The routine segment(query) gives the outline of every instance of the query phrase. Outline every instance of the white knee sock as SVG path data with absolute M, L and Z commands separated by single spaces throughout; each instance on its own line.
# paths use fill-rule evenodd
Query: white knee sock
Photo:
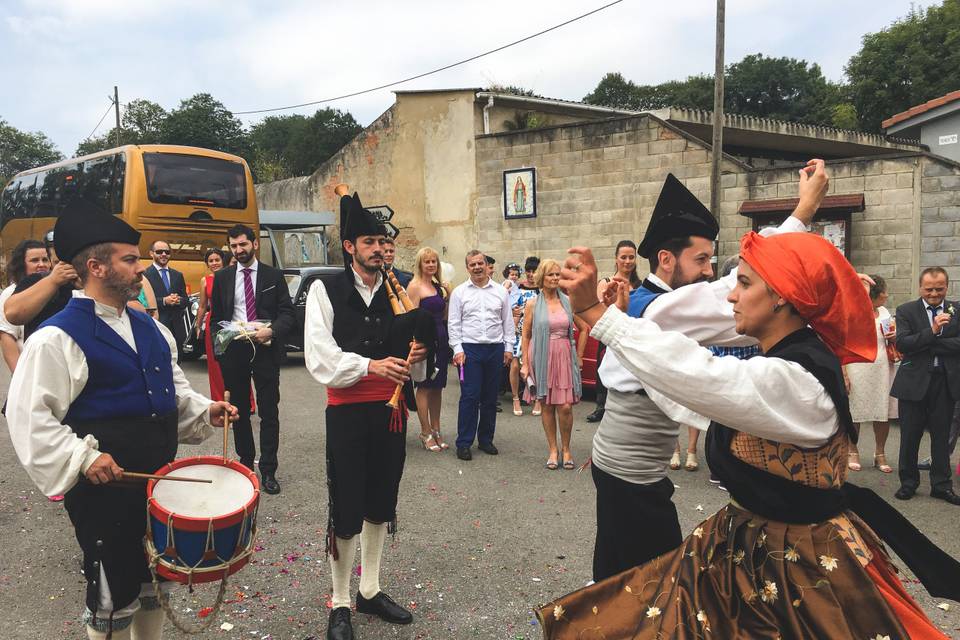
M 356 545 L 354 538 L 342 539 L 334 537 L 337 551 L 338 559 L 334 559 L 332 551 L 329 556 L 332 578 L 332 604 L 333 608 L 344 607 L 350 607 L 351 600 L 350 585 L 350 578 L 355 557 Z
M 134 615 L 133 622 L 131 626 L 132 632 L 131 640 L 161 640 L 164 626 L 165 614 L 162 608 L 147 610 L 141 607 Z
M 361 595 L 365 598 L 371 598 L 381 591 L 379 580 L 381 559 L 387 532 L 387 523 L 375 524 L 364 521 L 360 536 L 361 558 L 361 576 L 359 590 Z
M 112 631 L 111 640 L 131 640 L 131 625 L 121 630 L 116 630 Z M 106 640 L 108 632 L 95 630 L 87 624 L 86 629 L 89 640 Z

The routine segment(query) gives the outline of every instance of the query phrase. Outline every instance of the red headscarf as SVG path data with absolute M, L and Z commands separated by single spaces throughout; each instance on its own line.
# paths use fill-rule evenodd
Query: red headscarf
M 810 233 L 784 233 L 765 238 L 751 231 L 742 238 L 740 255 L 774 291 L 789 302 L 840 359 L 842 364 L 874 361 L 877 353 L 877 340 L 873 308 L 868 293 L 853 267 L 832 243 L 821 237 Z

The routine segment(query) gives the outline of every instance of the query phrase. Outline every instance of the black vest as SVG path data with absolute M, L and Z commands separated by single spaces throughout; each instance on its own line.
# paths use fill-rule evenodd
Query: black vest
M 334 311 L 333 336 L 338 345 L 344 352 L 352 352 L 373 359 L 380 359 L 392 355 L 405 358 L 406 353 L 393 353 L 390 347 L 391 330 L 395 320 L 384 285 L 378 289 L 368 308 L 356 287 L 352 269 L 345 269 L 342 274 L 323 276 L 322 280 L 326 289 Z

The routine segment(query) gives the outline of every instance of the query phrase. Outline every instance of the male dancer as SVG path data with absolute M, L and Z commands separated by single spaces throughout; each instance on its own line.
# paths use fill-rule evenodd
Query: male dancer
M 212 433 L 211 425 L 222 426 L 224 418 L 235 418 L 237 409 L 224 402 L 213 402 L 192 390 L 178 365 L 174 338 L 166 328 L 146 314 L 125 307 L 138 294 L 143 271 L 138 245 L 141 234 L 116 216 L 60 216 L 55 229 L 56 255 L 71 263 L 83 286 L 63 309 L 43 324 L 26 343 L 11 382 L 7 413 L 10 434 L 16 453 L 33 481 L 46 496 L 66 494 L 65 505 L 84 555 L 84 572 L 87 582 L 85 617 L 87 635 L 93 640 L 159 640 L 165 618 L 155 596 L 144 552 L 146 496 L 143 483 L 114 484 L 128 471 L 152 473 L 175 458 L 178 442 L 200 442 Z
M 653 391 L 648 392 L 640 381 L 622 366 L 614 354 L 607 352 L 598 372 L 609 391 L 605 413 L 593 440 L 592 472 L 597 490 L 597 524 L 593 576 L 596 582 L 646 561 L 678 546 L 682 539 L 676 510 L 671 500 L 674 485 L 665 475 L 681 423 L 706 428 L 708 420 Z M 654 319 L 662 327 L 684 333 L 706 345 L 745 346 L 756 342 L 733 332 L 732 308 L 724 299 L 736 275 L 714 283 L 704 282 L 713 275 L 711 260 L 718 226 L 714 217 L 674 176 L 668 175 L 638 253 L 650 261 L 651 273 L 630 296 L 629 315 Z M 800 173 L 800 201 L 794 213 L 774 232 L 803 231 L 812 219 L 827 188 L 827 178 L 822 160 L 811 161 Z
M 405 459 L 406 405 L 413 403 L 411 378 L 422 382 L 433 358 L 424 344 L 434 344 L 433 319 L 417 310 L 394 316 L 383 281 L 384 227 L 373 214 L 363 208 L 358 195 L 342 197 L 340 225 L 345 272 L 316 281 L 309 290 L 305 320 L 305 363 L 316 380 L 327 386 L 326 439 L 329 508 L 327 540 L 333 583 L 333 606 L 327 630 L 327 640 L 353 640 L 350 607 L 350 577 L 356 548 L 355 535 L 360 534 L 362 572 L 356 602 L 358 612 L 372 614 L 394 624 L 412 623 L 413 615 L 379 589 L 380 561 L 389 524 L 395 522 L 398 491 Z M 398 384 L 404 385 L 405 395 L 398 410 L 386 405 Z

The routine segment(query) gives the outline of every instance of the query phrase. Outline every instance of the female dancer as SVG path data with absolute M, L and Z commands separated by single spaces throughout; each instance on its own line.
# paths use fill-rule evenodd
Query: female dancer
M 549 453 L 546 468 L 552 470 L 558 469 L 557 431 L 559 426 L 563 468 L 571 470 L 576 467 L 570 448 L 573 416 L 571 407 L 580 401 L 581 391 L 580 369 L 589 327 L 573 317 L 568 297 L 559 291 L 560 263 L 548 258 L 539 265 L 535 277 L 535 283 L 541 294 L 525 304 L 522 341 L 525 357 L 519 375 L 534 379 L 534 388 L 527 388 L 528 396 L 539 400 L 542 408 L 541 418 L 548 445 Z M 580 331 L 576 344 L 573 337 L 575 325 Z
M 842 379 L 841 364 L 874 360 L 877 343 L 868 296 L 849 263 L 827 240 L 812 234 L 788 233 L 766 238 L 750 232 L 741 242 L 741 263 L 730 295 L 737 332 L 758 339 L 764 355 L 747 360 L 718 357 L 680 333 L 664 331 L 649 320 L 632 318 L 595 300 L 595 265 L 588 249 L 574 249 L 583 260 L 569 259 L 561 281 L 578 313 L 648 390 L 654 390 L 714 420 L 707 437 L 710 463 L 734 500 L 698 526 L 677 549 L 549 604 L 538 611 L 547 638 L 840 638 L 945 639 L 904 589 L 880 540 L 888 543 L 935 596 L 960 600 L 960 565 L 930 542 L 901 515 L 872 492 L 845 483 L 848 447 L 856 438 Z M 626 294 L 618 288 L 618 307 L 627 303 Z
M 425 449 L 435 452 L 446 450 L 450 446 L 442 440 L 440 430 L 440 417 L 442 393 L 446 385 L 448 368 L 451 352 L 448 342 L 447 323 L 447 310 L 450 291 L 449 285 L 441 281 L 439 271 L 440 265 L 438 252 L 429 247 L 422 247 L 415 256 L 414 275 L 406 290 L 411 301 L 431 314 L 435 321 L 437 336 L 437 350 L 435 358 L 435 365 L 438 371 L 434 379 L 415 384 L 417 411 L 421 426 L 420 441 Z

